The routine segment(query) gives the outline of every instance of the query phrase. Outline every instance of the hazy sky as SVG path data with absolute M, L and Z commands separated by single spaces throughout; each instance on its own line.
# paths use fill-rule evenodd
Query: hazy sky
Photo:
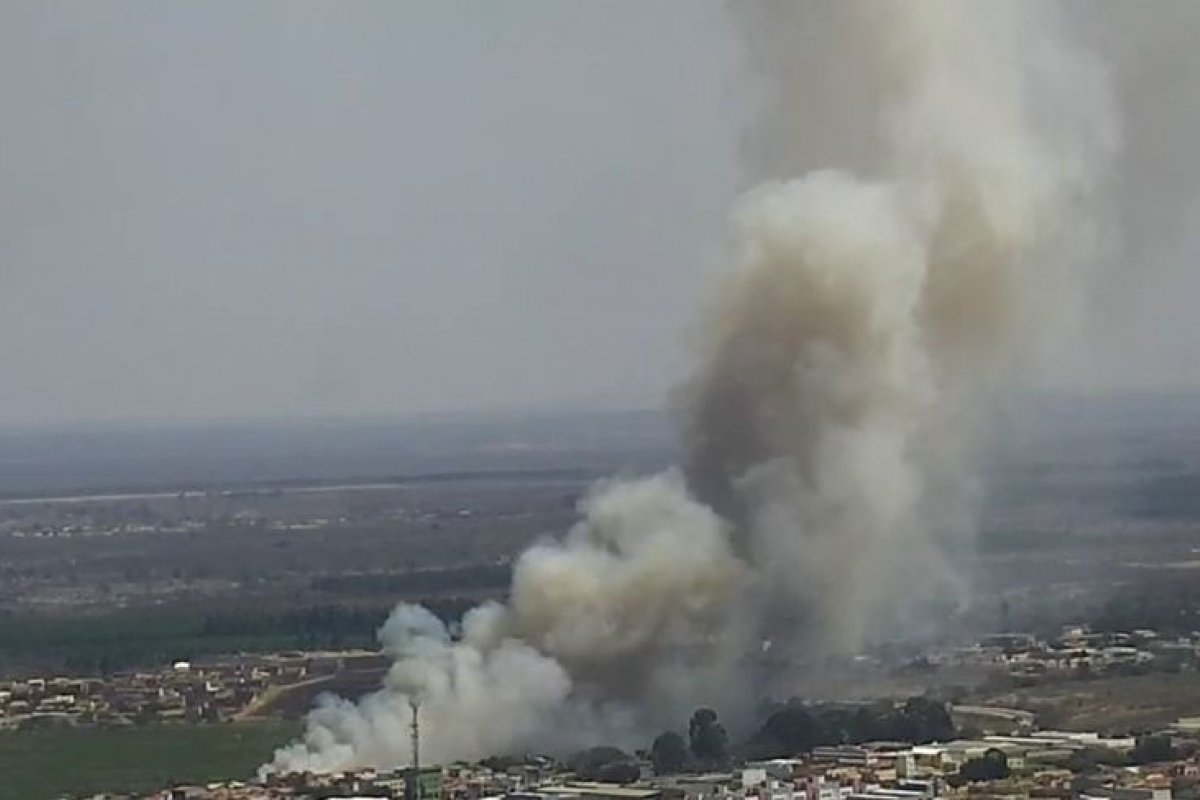
M 753 107 L 737 34 L 721 1 L 326 3 L 280 2 L 36 2 L 0 5 L 0 425 L 102 419 L 380 414 L 433 410 L 657 405 L 686 367 L 685 333 L 719 264 L 726 208 L 745 181 L 738 154 Z M 1121 69 L 1116 83 L 1144 106 L 1127 133 L 1145 163 L 1137 208 L 1155 208 L 1155 180 L 1184 174 L 1170 194 L 1173 223 L 1155 237 L 1154 258 L 1171 263 L 1162 280 L 1135 279 L 1106 293 L 1152 313 L 1107 327 L 1112 357 L 1093 370 L 1108 382 L 1129 385 L 1195 384 L 1200 370 L 1200 283 L 1191 262 L 1197 250 L 1194 150 L 1200 81 L 1147 35 L 1106 28 L 1097 36 Z M 1195 40 L 1194 13 L 1152 28 L 1175 32 L 1181 53 Z M 1165 137 L 1156 120 L 1161 107 L 1177 117 Z M 1162 153 L 1186 154 L 1187 167 L 1165 164 Z

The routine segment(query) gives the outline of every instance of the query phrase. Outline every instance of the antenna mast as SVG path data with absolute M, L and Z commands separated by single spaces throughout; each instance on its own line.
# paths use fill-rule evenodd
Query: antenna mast
M 412 800 L 421 800 L 421 784 L 419 750 L 419 701 L 414 698 L 410 698 L 409 702 L 412 713 L 410 729 L 411 735 L 411 752 L 413 783 Z

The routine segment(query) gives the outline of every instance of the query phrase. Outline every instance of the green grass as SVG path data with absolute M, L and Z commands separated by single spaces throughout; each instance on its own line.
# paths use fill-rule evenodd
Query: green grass
M 386 617 L 386 609 L 358 609 L 327 605 L 278 610 L 233 607 L 215 611 L 186 606 L 116 610 L 102 615 L 0 614 L 0 672 L 102 674 L 135 666 L 169 663 L 214 654 L 373 646 L 376 630 Z
M 0 800 L 51 800 L 62 796 L 107 791 L 148 792 L 176 783 L 199 783 L 252 776 L 256 768 L 270 757 L 274 749 L 299 734 L 297 725 L 280 723 L 233 723 L 207 726 L 161 726 L 132 729 L 74 729 L 25 731 L 0 734 Z

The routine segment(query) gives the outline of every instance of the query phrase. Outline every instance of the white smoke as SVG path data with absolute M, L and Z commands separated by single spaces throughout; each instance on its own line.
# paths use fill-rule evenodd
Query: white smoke
M 474 638 L 478 626 L 494 609 L 480 608 L 468 623 L 464 641 L 453 642 L 442 623 L 422 607 L 398 606 L 380 633 L 386 649 L 397 659 L 381 690 L 356 704 L 326 694 L 311 713 L 305 741 L 280 750 L 273 765 L 282 771 L 329 771 L 364 765 L 389 765 L 402 761 L 409 752 L 411 700 L 418 701 L 424 730 L 423 745 L 433 759 L 474 758 L 506 752 L 515 740 L 533 747 L 553 749 L 585 745 L 596 736 L 627 737 L 629 724 L 614 707 L 609 718 L 600 707 L 590 707 L 572 697 L 572 680 L 558 661 L 513 638 L 483 648 Z
M 728 642 L 738 629 L 732 618 L 744 567 L 731 553 L 726 525 L 713 511 L 689 498 L 679 475 L 670 473 L 641 480 L 602 485 L 582 503 L 583 520 L 560 541 L 542 543 L 525 552 L 515 565 L 509 604 L 484 604 L 465 615 L 461 636 L 453 640 L 444 625 L 425 609 L 401 604 L 380 631 L 383 648 L 396 659 L 381 690 L 356 704 L 327 696 L 310 715 L 304 741 L 279 750 L 272 767 L 281 771 L 326 770 L 399 763 L 409 756 L 410 701 L 420 703 L 423 749 L 433 761 L 482 757 L 519 747 L 566 752 L 599 742 L 635 743 L 646 718 L 634 711 L 646 696 L 664 713 L 683 713 L 707 675 L 715 692 L 742 648 Z M 708 660 L 700 666 L 689 662 L 701 654 Z
M 946 537 L 965 534 L 964 453 L 980 392 L 1004 376 L 1038 318 L 1060 301 L 1087 252 L 1087 205 L 1114 137 L 1097 65 L 1059 40 L 1052 7 L 929 0 L 869 5 L 834 16 L 835 34 L 854 47 L 880 101 L 881 123 L 869 178 L 834 169 L 765 184 L 745 195 L 734 212 L 735 268 L 724 281 L 706 325 L 701 364 L 679 395 L 691 455 L 686 472 L 600 486 L 582 506 L 583 519 L 562 541 L 538 544 L 517 561 L 508 605 L 486 605 L 469 614 L 457 639 L 423 610 L 401 606 L 380 633 L 395 661 L 382 690 L 356 704 L 328 699 L 311 713 L 305 739 L 276 753 L 273 770 L 330 769 L 406 763 L 410 699 L 419 700 L 425 751 L 433 762 L 536 747 L 561 751 L 593 742 L 629 743 L 700 702 L 733 701 L 751 692 L 747 662 L 764 634 L 824 652 L 853 650 L 870 631 L 870 622 L 916 585 L 924 597 L 955 584 L 942 550 Z

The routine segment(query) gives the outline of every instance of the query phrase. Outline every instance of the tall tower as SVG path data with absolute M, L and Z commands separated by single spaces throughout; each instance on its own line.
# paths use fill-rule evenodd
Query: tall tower
M 419 753 L 419 700 L 410 697 L 409 702 L 412 714 L 410 729 L 411 737 L 411 758 L 412 764 L 411 769 L 412 779 L 411 800 L 421 800 L 421 781 Z

